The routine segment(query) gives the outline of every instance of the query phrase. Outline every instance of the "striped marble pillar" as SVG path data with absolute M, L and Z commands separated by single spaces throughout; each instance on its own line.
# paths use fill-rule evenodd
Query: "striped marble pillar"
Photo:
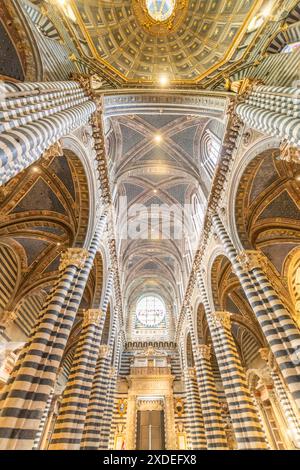
M 211 365 L 211 347 L 203 344 L 198 344 L 195 335 L 192 314 L 192 309 L 189 305 L 186 309 L 193 351 L 197 381 L 198 385 L 203 419 L 207 444 L 207 449 L 217 449 L 221 450 L 228 449 L 226 436 L 222 416 Z
M 195 353 L 195 366 L 199 391 L 202 412 L 205 430 L 205 433 L 208 449 L 223 450 L 227 450 L 228 446 L 221 411 L 211 364 L 211 346 L 209 345 L 200 344 L 196 346 Z
M 1 91 L 4 95 L 0 103 L 0 185 L 6 182 L 40 158 L 43 152 L 65 135 L 88 122 L 91 116 L 96 110 L 96 105 L 86 94 L 79 84 L 73 80 L 68 82 L 20 83 L 3 83 Z
M 97 362 L 90 396 L 87 410 L 80 448 L 84 450 L 99 450 L 101 434 L 101 429 L 103 421 L 105 408 L 108 401 L 109 394 L 110 374 L 113 350 L 113 344 L 117 327 L 117 315 L 114 314 L 109 343 L 108 345 L 101 345 Z M 110 295 L 112 287 L 112 283 L 108 282 L 107 290 L 103 305 L 109 305 L 107 300 Z
M 94 264 L 95 258 L 97 253 L 99 249 L 100 243 L 103 237 L 103 233 L 105 229 L 107 221 L 107 213 L 103 213 L 99 218 L 89 247 L 87 251 L 87 257 L 84 265 L 81 271 L 77 273 L 77 276 L 72 288 L 69 292 L 67 298 L 67 310 L 70 310 L 72 312 L 77 312 L 80 305 L 89 276 Z
M 206 439 L 199 395 L 196 376 L 194 368 L 188 368 L 184 374 L 184 378 L 186 401 L 186 409 L 190 442 L 191 448 L 194 450 L 203 450 L 207 449 Z
M 239 104 L 236 108 L 236 113 L 242 121 L 250 127 L 266 134 L 278 137 L 289 142 L 292 146 L 300 147 L 300 93 L 299 88 L 287 87 L 279 87 L 258 85 L 254 87 L 246 98 L 244 103 Z
M 238 254 L 219 215 L 214 214 L 212 218 L 213 225 L 221 241 L 229 259 L 239 279 L 243 289 L 254 312 L 285 381 L 293 397 L 298 408 L 300 409 L 300 333 L 298 328 L 294 321 L 273 287 L 265 272 L 266 263 L 262 254 L 257 251 L 246 251 Z
M 55 426 L 49 448 L 51 450 L 76 450 L 80 448 L 80 444 L 85 421 L 85 417 L 88 406 L 99 350 L 101 338 L 105 317 L 105 313 L 100 309 L 84 311 L 84 316 L 81 335 L 76 351 L 66 387 L 64 391 L 58 417 Z
M 261 357 L 264 361 L 266 361 L 270 376 L 273 382 L 278 401 L 286 421 L 288 428 L 289 428 L 290 436 L 296 447 L 300 449 L 300 414 L 293 407 L 285 386 L 280 376 L 280 373 L 277 366 L 272 359 L 272 356 L 267 348 L 263 348 L 259 350 Z
M 116 393 L 117 381 L 122 351 L 124 345 L 120 334 L 117 340 L 116 345 L 115 355 L 113 361 L 113 365 L 110 370 L 109 393 L 108 391 L 104 412 L 103 421 L 101 425 L 101 435 L 100 439 L 99 450 L 104 450 L 108 449 L 111 427 L 112 420 L 116 397 Z
M 111 367 L 109 373 L 109 380 L 108 391 L 104 410 L 103 415 L 103 419 L 101 425 L 101 432 L 99 446 L 99 450 L 107 450 L 108 448 L 112 420 L 116 397 L 116 389 L 118 373 L 118 369 L 115 367 Z
M 83 450 L 98 450 L 100 444 L 101 426 L 103 415 L 109 392 L 109 379 L 111 367 L 112 346 L 101 345 L 97 362 L 90 396 L 85 421 L 80 448 Z
M 73 324 L 76 312 L 71 310 L 66 311 L 66 298 L 73 285 L 79 271 L 84 267 L 87 256 L 87 250 L 73 248 L 68 250 L 61 256 L 60 271 L 60 276 L 44 308 L 38 318 L 32 335 L 23 350 L 7 384 L 4 388 L 1 398 L 0 405 L 0 449 L 28 450 L 32 449 L 49 397 L 54 386 L 61 359 Z
M 256 409 L 246 383 L 246 376 L 241 363 L 231 331 L 230 313 L 226 312 L 216 312 L 207 314 L 208 325 L 210 330 L 224 389 L 226 399 L 237 443 L 239 449 L 267 449 L 267 444 Z

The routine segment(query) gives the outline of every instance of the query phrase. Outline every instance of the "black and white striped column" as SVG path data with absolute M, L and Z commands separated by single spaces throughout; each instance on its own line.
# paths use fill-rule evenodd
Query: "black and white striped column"
M 196 375 L 194 368 L 188 368 L 185 370 L 184 377 L 186 404 L 187 421 L 191 448 L 194 450 L 203 450 L 207 449 L 205 433 L 202 413 L 197 382 Z
M 109 344 L 104 344 L 100 346 L 99 356 L 98 357 L 87 410 L 80 448 L 84 450 L 98 450 L 100 445 L 101 429 L 104 417 L 104 412 L 109 394 L 110 372 L 112 360 L 113 349 L 113 345 L 116 333 L 117 325 L 117 316 L 115 311 L 114 313 L 113 320 L 109 342 Z M 111 271 L 102 307 L 103 311 L 107 309 L 113 286 L 113 275 Z
M 87 123 L 92 115 L 96 110 L 96 104 L 86 96 L 85 92 L 76 81 L 64 82 L 26 83 L 3 83 L 1 90 L 2 94 L 0 104 L 0 185 L 5 183 L 39 159 L 43 153 L 47 149 L 61 138 L 77 128 Z
M 103 421 L 101 425 L 101 435 L 100 439 L 99 450 L 104 450 L 108 449 L 111 426 L 116 397 L 116 389 L 122 351 L 124 347 L 124 339 L 120 333 L 116 341 L 116 345 L 115 356 L 113 361 L 113 365 L 110 371 L 109 392 L 108 393 L 104 411 Z
M 91 390 L 98 356 L 105 317 L 105 313 L 99 309 L 92 309 L 84 312 L 84 316 L 81 336 L 76 351 L 66 387 L 64 391 L 58 417 L 56 421 L 54 430 L 49 448 L 51 450 L 75 450 L 79 449 Z
M 216 214 L 212 216 L 213 225 L 221 241 L 229 259 L 239 279 L 243 289 L 259 323 L 284 379 L 293 397 L 298 408 L 300 408 L 300 333 L 298 328 L 282 301 L 278 296 L 263 269 L 263 259 L 262 253 L 255 251 L 248 251 L 238 254 L 219 216 Z
M 85 423 L 80 446 L 81 450 L 98 450 L 100 445 L 101 427 L 105 407 L 109 393 L 109 380 L 111 369 L 111 365 L 112 347 L 107 345 L 101 345 L 95 371 L 92 387 L 85 419 Z
M 247 384 L 245 372 L 241 364 L 234 340 L 231 333 L 230 313 L 226 312 L 215 312 L 207 315 L 208 322 L 211 334 L 219 368 L 233 428 L 238 446 L 238 449 L 266 449 L 268 448 L 264 432 L 249 390 Z
M 288 428 L 289 428 L 290 436 L 294 443 L 297 448 L 300 448 L 300 418 L 299 413 L 296 413 L 292 405 L 289 395 L 283 382 L 280 376 L 280 373 L 276 364 L 274 364 L 274 358 L 272 361 L 272 355 L 267 348 L 263 348 L 259 351 L 263 360 L 266 361 L 270 376 L 272 380 L 279 404 L 284 415 Z
M 220 405 L 217 393 L 211 365 L 211 347 L 203 344 L 197 344 L 194 329 L 192 317 L 192 309 L 189 305 L 186 309 L 191 337 L 195 366 L 203 419 L 205 430 L 205 435 L 207 443 L 207 449 L 216 449 L 221 450 L 228 449 L 226 436 L 222 418 Z
M 73 289 L 73 284 L 79 271 L 84 267 L 87 257 L 87 250 L 73 248 L 68 250 L 61 256 L 60 271 L 60 276 L 44 308 L 38 318 L 32 334 L 28 342 L 24 347 L 10 378 L 3 391 L 0 403 L 0 449 L 29 450 L 33 448 L 36 435 L 39 429 L 39 425 L 56 381 L 56 377 L 67 341 L 74 321 L 76 311 L 70 310 L 66 311 L 66 299 L 69 291 Z
M 223 450 L 227 450 L 228 448 L 227 440 L 218 397 L 211 364 L 211 346 L 208 345 L 201 344 L 196 346 L 195 355 L 195 364 L 201 404 L 203 418 L 205 429 L 205 433 L 208 449 Z
M 290 144 L 297 147 L 300 147 L 300 92 L 299 88 L 285 87 L 277 87 L 260 85 L 254 87 L 249 94 L 244 103 L 239 104 L 236 108 L 236 112 L 242 121 L 250 127 L 266 134 L 286 140 Z

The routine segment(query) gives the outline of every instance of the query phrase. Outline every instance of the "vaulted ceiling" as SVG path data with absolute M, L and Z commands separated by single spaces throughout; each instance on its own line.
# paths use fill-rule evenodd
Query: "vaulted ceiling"
M 197 114 L 192 112 L 193 97 L 189 97 L 189 108 L 186 103 L 169 107 L 164 102 L 164 95 L 152 95 L 152 108 L 149 94 L 144 96 L 138 95 L 127 96 L 128 105 L 124 107 L 124 98 L 117 102 L 115 97 L 107 96 L 105 100 L 106 120 L 106 138 L 111 181 L 116 212 L 119 241 L 118 247 L 122 278 L 123 293 L 129 306 L 144 292 L 159 293 L 168 303 L 180 305 L 180 290 L 184 291 L 190 272 L 190 265 L 185 258 L 194 255 L 190 252 L 197 246 L 198 239 L 193 240 L 192 235 L 196 232 L 193 223 L 193 215 L 188 212 L 195 195 L 201 204 L 205 205 L 210 183 L 204 179 L 204 172 L 200 157 L 202 137 L 208 128 L 214 130 L 222 138 L 224 127 L 224 109 L 227 100 L 219 96 L 218 108 L 213 106 L 214 98 L 208 105 L 206 111 L 199 106 Z M 183 213 L 188 217 L 185 221 L 187 230 L 183 238 L 178 231 Z M 142 221 L 137 236 L 135 231 L 138 220 Z M 174 216 L 169 213 L 169 207 L 177 208 Z M 170 102 L 176 102 L 176 98 L 169 97 Z M 114 105 L 112 114 L 112 101 Z

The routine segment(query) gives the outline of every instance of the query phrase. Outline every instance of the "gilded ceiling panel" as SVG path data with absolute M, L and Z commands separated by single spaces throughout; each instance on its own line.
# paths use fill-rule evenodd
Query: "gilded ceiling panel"
M 238 45 L 258 4 L 257 0 L 209 0 L 177 0 L 173 2 L 137 0 L 70 0 L 77 18 L 78 25 L 82 31 L 95 58 L 108 66 L 127 82 L 155 82 L 161 74 L 167 73 L 172 81 L 185 82 L 198 80 L 230 57 Z M 161 14 L 162 20 L 153 19 Z

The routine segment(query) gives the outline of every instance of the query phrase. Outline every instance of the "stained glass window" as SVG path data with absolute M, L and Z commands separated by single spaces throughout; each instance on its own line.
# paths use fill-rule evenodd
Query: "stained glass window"
M 173 12 L 175 7 L 176 0 L 146 0 L 146 3 L 147 9 L 150 15 L 154 20 L 162 22 L 167 20 L 168 19 L 169 19 Z
M 136 311 L 136 315 L 137 319 L 143 326 L 148 327 L 155 327 L 160 326 L 163 322 L 165 318 L 166 310 L 165 306 L 162 300 L 156 296 L 152 295 L 150 296 L 145 296 L 140 299 L 137 304 Z

